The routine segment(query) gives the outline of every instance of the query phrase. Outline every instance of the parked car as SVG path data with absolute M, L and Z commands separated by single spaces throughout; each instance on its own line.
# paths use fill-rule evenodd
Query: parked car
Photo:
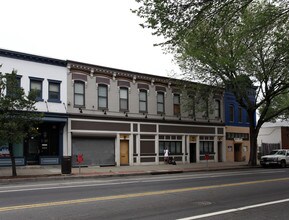
M 262 156 L 260 162 L 260 163 L 262 167 L 273 166 L 279 166 L 283 168 L 285 168 L 289 162 L 289 150 L 280 149 L 278 150 L 274 150 L 268 155 Z

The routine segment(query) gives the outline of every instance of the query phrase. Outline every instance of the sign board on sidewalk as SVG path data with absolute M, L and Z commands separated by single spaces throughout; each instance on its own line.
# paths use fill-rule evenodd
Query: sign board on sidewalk
M 76 160 L 78 164 L 83 163 L 84 162 L 83 155 L 84 154 L 79 154 L 78 153 L 77 158 Z

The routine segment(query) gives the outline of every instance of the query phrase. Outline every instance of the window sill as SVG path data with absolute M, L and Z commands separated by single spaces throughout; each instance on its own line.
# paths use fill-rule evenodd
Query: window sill
M 103 111 L 108 111 L 110 109 L 103 107 L 99 107 L 98 110 Z
M 74 105 L 74 108 L 80 108 L 85 109 L 85 106 L 78 105 Z
M 61 103 L 61 101 L 59 100 L 48 99 L 47 101 L 49 102 L 56 103 Z

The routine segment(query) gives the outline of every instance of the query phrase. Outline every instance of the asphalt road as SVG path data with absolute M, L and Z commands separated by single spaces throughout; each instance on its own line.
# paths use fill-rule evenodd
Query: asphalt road
M 0 219 L 6 220 L 37 219 L 78 219 L 160 219 L 243 219 L 288 219 L 289 213 L 289 168 L 284 169 L 254 169 L 238 171 L 226 171 L 195 173 L 172 174 L 155 176 L 144 176 L 109 178 L 67 181 L 23 183 L 4 185 L 0 185 Z

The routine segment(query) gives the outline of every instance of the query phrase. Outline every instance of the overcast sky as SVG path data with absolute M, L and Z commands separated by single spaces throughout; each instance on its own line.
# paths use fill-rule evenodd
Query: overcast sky
M 161 47 L 154 47 L 153 44 L 159 42 L 161 39 L 151 35 L 150 31 L 142 28 L 138 25 L 141 21 L 136 15 L 131 13 L 130 8 L 136 8 L 137 4 L 134 0 L 2 0 L 0 14 L 1 26 L 0 48 L 66 60 L 67 59 L 87 63 L 156 75 L 167 76 L 171 75 L 171 70 L 178 71 L 178 68 L 171 62 L 172 56 L 163 54 Z

